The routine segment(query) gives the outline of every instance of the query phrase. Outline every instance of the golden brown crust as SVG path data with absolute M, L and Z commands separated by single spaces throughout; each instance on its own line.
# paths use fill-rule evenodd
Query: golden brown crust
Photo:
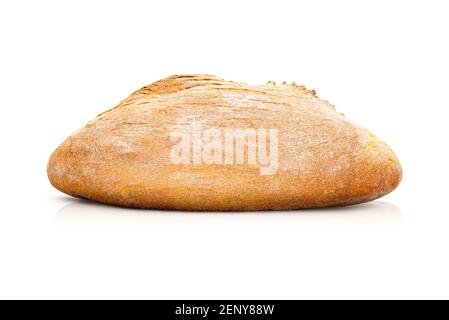
M 67 194 L 110 204 L 131 207 L 188 210 L 252 210 L 309 208 L 352 204 L 373 200 L 390 192 L 398 186 L 402 172 L 398 159 L 388 147 L 365 129 L 359 127 L 334 110 L 333 106 L 317 97 L 315 92 L 294 84 L 280 84 L 252 85 L 226 81 L 210 75 L 179 75 L 158 81 L 137 91 L 114 108 L 100 115 L 66 140 L 51 156 L 48 166 L 48 176 L 54 187 Z M 245 164 L 235 165 L 207 164 L 193 165 L 173 164 L 169 158 L 171 146 L 170 131 L 181 126 L 189 125 L 192 120 L 201 121 L 205 126 L 223 128 L 279 128 L 279 168 L 274 175 L 262 176 L 257 166 Z

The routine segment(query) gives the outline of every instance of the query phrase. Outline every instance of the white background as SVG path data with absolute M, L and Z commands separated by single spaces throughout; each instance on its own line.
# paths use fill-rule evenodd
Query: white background
M 446 1 L 128 1 L 0 1 L 0 95 L 1 117 L 0 298 L 70 298 L 247 299 L 354 298 L 449 298 L 449 258 L 448 161 L 449 7 Z M 231 213 L 193 213 L 122 209 L 75 200 L 53 189 L 46 178 L 46 163 L 52 151 L 68 136 L 98 114 L 114 105 L 140 87 L 170 75 L 184 73 L 208 73 L 230 80 L 261 84 L 269 81 L 295 81 L 317 91 L 321 98 L 328 100 L 349 118 L 366 127 L 388 143 L 397 154 L 403 166 L 404 177 L 399 189 L 377 201 L 353 207 L 287 212 Z

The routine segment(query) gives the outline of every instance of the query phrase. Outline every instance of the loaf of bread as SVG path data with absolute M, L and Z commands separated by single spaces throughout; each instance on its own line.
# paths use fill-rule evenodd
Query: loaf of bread
M 55 188 L 69 195 L 114 205 L 141 208 L 206 211 L 279 210 L 349 205 L 369 201 L 387 194 L 399 185 L 402 173 L 400 163 L 390 148 L 365 129 L 358 126 L 336 111 L 332 105 L 318 98 L 314 92 L 293 83 L 255 85 L 226 81 L 211 75 L 177 75 L 158 81 L 135 92 L 114 108 L 101 114 L 63 142 L 51 156 L 48 165 L 48 177 Z

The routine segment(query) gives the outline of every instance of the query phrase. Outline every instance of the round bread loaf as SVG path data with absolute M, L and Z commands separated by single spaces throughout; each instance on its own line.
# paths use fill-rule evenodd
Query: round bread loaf
M 53 186 L 66 194 L 109 204 L 129 207 L 203 211 L 227 211 L 295 209 L 347 205 L 373 200 L 390 192 L 399 185 L 402 173 L 400 163 L 390 148 L 365 129 L 360 127 L 335 110 L 328 102 L 319 99 L 314 92 L 295 84 L 276 85 L 270 82 L 265 85 L 255 85 L 226 81 L 210 75 L 177 75 L 158 81 L 135 92 L 114 108 L 101 114 L 63 142 L 52 155 L 48 164 L 48 176 Z

